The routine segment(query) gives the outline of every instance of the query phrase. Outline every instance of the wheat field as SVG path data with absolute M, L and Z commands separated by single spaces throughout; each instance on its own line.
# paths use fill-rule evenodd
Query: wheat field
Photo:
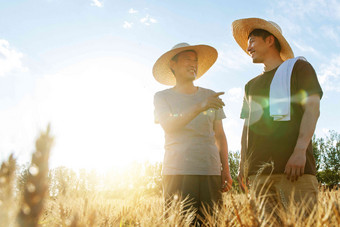
M 51 227 L 70 226 L 74 227 L 93 226 L 109 227 L 114 226 L 190 226 L 194 218 L 194 211 L 183 213 L 183 207 L 187 201 L 183 200 L 174 200 L 166 212 L 168 216 L 164 216 L 164 202 L 160 193 L 155 193 L 135 187 L 124 187 L 116 190 L 117 181 L 105 188 L 98 188 L 80 187 L 78 181 L 76 186 L 69 184 L 67 179 L 71 174 L 62 174 L 60 179 L 65 179 L 58 183 L 58 190 L 54 190 L 49 177 L 51 173 L 48 167 L 48 161 L 51 148 L 53 144 L 53 138 L 50 134 L 49 126 L 46 132 L 42 132 L 36 143 L 36 150 L 32 156 L 32 160 L 25 173 L 18 179 L 16 160 L 12 155 L 2 163 L 0 171 L 0 227 L 27 227 L 42 226 Z M 274 217 L 263 212 L 263 200 L 256 198 L 251 190 L 246 193 L 238 193 L 235 189 L 223 195 L 224 204 L 222 208 L 216 209 L 202 221 L 204 226 L 274 226 L 278 225 Z M 303 204 L 299 207 L 291 204 L 288 210 L 279 210 L 281 226 L 340 226 L 340 190 L 327 190 L 320 187 L 318 204 L 309 216 L 303 216 Z

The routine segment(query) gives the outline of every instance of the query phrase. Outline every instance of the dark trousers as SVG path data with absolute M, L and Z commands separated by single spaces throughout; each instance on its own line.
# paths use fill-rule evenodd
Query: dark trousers
M 167 209 L 171 204 L 174 198 L 183 200 L 183 199 L 187 198 L 188 203 L 183 207 L 184 211 L 193 208 L 197 210 L 197 214 L 204 218 L 204 216 L 202 212 L 203 204 L 209 213 L 212 213 L 212 208 L 216 205 L 221 206 L 223 203 L 222 199 L 221 186 L 221 176 L 213 175 L 163 175 L 163 192 L 166 205 L 165 208 Z

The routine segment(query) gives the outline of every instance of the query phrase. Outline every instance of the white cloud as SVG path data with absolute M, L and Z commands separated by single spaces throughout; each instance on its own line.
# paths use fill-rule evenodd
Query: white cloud
M 123 27 L 126 29 L 128 29 L 132 27 L 133 25 L 133 23 L 131 22 L 124 21 Z
M 325 37 L 336 41 L 339 40 L 339 36 L 337 31 L 333 28 L 335 27 L 329 26 L 331 25 L 321 26 L 322 35 Z
M 242 102 L 243 94 L 243 89 L 238 87 L 234 88 L 229 89 L 226 95 L 227 95 L 227 99 L 232 102 Z
M 312 1 L 304 0 L 284 0 L 280 1 L 276 1 L 271 3 L 275 4 L 284 14 L 289 15 L 288 17 L 294 16 L 299 18 L 303 18 L 309 15 L 313 15 L 321 13 L 327 6 L 324 2 L 323 0 L 316 0 Z
M 11 48 L 8 41 L 6 40 L 0 39 L 0 76 L 4 76 L 13 71 L 17 71 L 24 72 L 28 70 L 28 69 L 22 66 L 22 64 L 21 60 L 23 56 L 23 54 Z
M 103 7 L 103 3 L 98 0 L 92 0 L 92 1 L 91 5 L 94 6 L 99 7 Z
M 320 68 L 320 72 L 318 74 L 320 83 L 325 91 L 333 91 L 340 92 L 340 55 L 335 57 L 327 64 L 322 64 Z
M 325 16 L 329 16 L 335 19 L 340 19 L 340 2 L 336 0 L 323 0 L 324 4 L 323 5 L 326 9 L 324 15 Z
M 323 37 L 324 39 L 334 41 L 333 44 L 338 46 L 339 48 L 340 44 L 339 45 L 340 37 L 340 26 L 330 25 L 325 25 L 320 28 L 321 32 L 320 33 Z
M 157 20 L 153 18 L 151 18 L 149 19 L 151 23 L 157 23 Z
M 314 54 L 317 54 L 317 52 L 313 47 L 303 44 L 299 43 L 295 41 L 293 41 L 293 43 L 297 48 L 303 52 L 310 52 Z
M 146 16 L 140 19 L 140 22 L 143 23 L 143 24 L 148 26 L 152 24 L 153 23 L 157 23 L 157 20 L 153 18 L 148 14 Z
M 130 8 L 128 12 L 131 14 L 135 14 L 138 13 L 138 10 L 136 10 L 132 8 Z
M 322 138 L 320 137 L 326 138 L 324 137 L 329 136 L 330 129 L 328 128 L 319 128 L 317 127 L 315 131 L 316 138 Z
M 311 1 L 307 0 L 281 0 L 279 1 L 272 1 L 271 3 L 273 8 L 281 11 L 286 18 L 290 18 L 295 17 L 299 19 L 304 19 L 307 17 L 317 18 L 324 17 L 331 17 L 335 19 L 340 19 L 340 2 L 336 0 L 315 0 Z
M 326 128 L 322 128 L 322 132 L 325 134 L 328 134 L 330 130 L 331 129 Z
M 230 69 L 235 70 L 242 69 L 244 66 L 249 65 L 250 61 L 251 58 L 239 47 L 235 45 L 234 44 L 235 47 L 232 46 L 227 44 L 224 44 L 223 48 L 219 51 L 219 56 L 216 63 L 216 67 L 223 71 L 229 71 Z
M 222 98 L 225 103 L 225 107 L 223 108 L 225 112 L 227 118 L 223 120 L 223 124 L 227 139 L 229 151 L 233 151 L 240 150 L 240 143 L 243 125 L 243 120 L 239 117 L 242 106 L 243 96 L 243 88 L 238 87 L 234 87 L 227 90 L 226 94 L 222 96 Z
M 223 120 L 223 127 L 227 138 L 228 146 L 228 150 L 236 152 L 235 151 L 240 150 L 241 140 L 242 131 L 243 127 L 243 119 L 242 121 L 239 117 L 233 116 L 229 116 L 227 113 L 227 118 Z

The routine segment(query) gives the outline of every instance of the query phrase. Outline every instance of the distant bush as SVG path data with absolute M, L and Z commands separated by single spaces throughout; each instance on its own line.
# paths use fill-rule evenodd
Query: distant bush
M 330 188 L 337 187 L 338 189 L 340 182 L 340 134 L 334 131 L 329 132 L 330 135 L 325 138 L 317 138 L 313 137 L 313 144 L 314 156 L 316 160 L 317 171 L 317 175 L 318 181 L 324 185 L 328 186 Z

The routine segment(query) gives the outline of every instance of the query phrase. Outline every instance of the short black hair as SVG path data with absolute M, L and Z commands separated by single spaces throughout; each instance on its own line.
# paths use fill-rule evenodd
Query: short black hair
M 265 40 L 268 36 L 273 35 L 273 36 L 275 40 L 275 47 L 280 53 L 281 51 L 281 46 L 277 38 L 271 33 L 265 30 L 261 29 L 257 29 L 253 30 L 250 34 L 249 33 L 248 40 L 250 36 L 253 36 L 262 37 L 263 40 Z

